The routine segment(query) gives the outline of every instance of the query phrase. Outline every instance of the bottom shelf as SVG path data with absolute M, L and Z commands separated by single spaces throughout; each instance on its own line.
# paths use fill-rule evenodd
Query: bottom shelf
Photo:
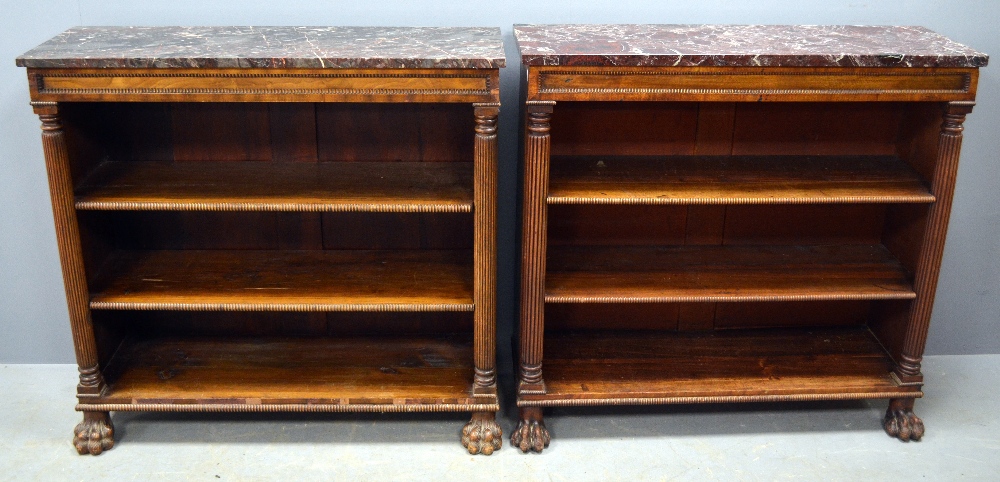
M 495 411 L 499 409 L 495 394 L 472 397 L 471 391 L 474 374 L 471 338 L 467 334 L 431 337 L 385 338 L 364 337 L 324 338 L 258 337 L 233 339 L 176 337 L 127 340 L 119 349 L 105 371 L 109 387 L 99 399 L 79 405 L 77 409 L 119 411 L 357 411 L 384 412 L 431 411 Z
M 863 327 L 831 329 L 728 330 L 711 332 L 651 332 L 612 333 L 606 332 L 547 334 L 544 343 L 543 373 L 546 389 L 545 394 L 520 394 L 518 406 L 625 405 L 672 403 L 732 402 L 890 398 L 913 398 L 923 396 L 918 387 L 900 386 L 891 375 L 893 362 L 870 331 Z

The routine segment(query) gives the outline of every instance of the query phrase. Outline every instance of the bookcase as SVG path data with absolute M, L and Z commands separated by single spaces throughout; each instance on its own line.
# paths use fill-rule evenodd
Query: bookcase
M 521 299 L 518 400 L 521 421 L 510 437 L 522 451 L 542 451 L 551 441 L 541 414 L 544 407 L 863 399 L 889 399 L 884 430 L 903 440 L 919 440 L 924 424 L 913 412 L 914 399 L 922 396 L 921 362 L 948 222 L 965 116 L 972 110 L 979 69 L 988 57 L 920 27 L 642 25 L 517 25 L 515 35 L 526 70 Z
M 17 59 L 27 69 L 32 105 L 42 121 L 42 137 L 80 378 L 77 407 L 85 419 L 75 430 L 74 444 L 81 454 L 99 454 L 114 445 L 111 411 L 217 412 L 472 412 L 460 435 L 468 452 L 489 454 L 500 447 L 495 358 L 496 121 L 499 108 L 498 70 L 504 63 L 499 28 L 84 27 L 71 29 Z

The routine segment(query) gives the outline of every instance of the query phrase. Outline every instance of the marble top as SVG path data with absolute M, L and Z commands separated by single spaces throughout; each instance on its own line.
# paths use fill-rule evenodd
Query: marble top
M 910 26 L 799 26 L 777 25 L 515 25 L 514 31 L 523 64 L 528 65 L 632 66 L 706 66 L 871 67 L 982 67 L 987 65 L 988 56 L 922 27 Z
M 500 28 L 430 27 L 80 27 L 75 27 L 62 33 L 17 58 L 17 66 L 37 68 L 500 68 L 505 64 Z

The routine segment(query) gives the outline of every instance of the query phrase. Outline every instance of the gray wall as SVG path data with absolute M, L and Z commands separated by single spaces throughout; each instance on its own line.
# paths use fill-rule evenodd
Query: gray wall
M 961 1 L 769 0 L 631 1 L 419 0 L 322 2 L 317 0 L 146 0 L 52 0 L 41 2 L 2 0 L 0 26 L 0 231 L 0 363 L 66 363 L 74 361 L 36 117 L 30 111 L 24 70 L 14 67 L 14 57 L 73 25 L 351 25 L 500 26 L 504 31 L 509 66 L 502 71 L 503 111 L 501 125 L 499 320 L 501 327 L 501 367 L 509 367 L 508 337 L 514 322 L 516 303 L 516 146 L 518 63 L 511 32 L 512 23 L 678 23 L 871 24 L 922 25 L 985 52 L 1000 55 L 1000 34 L 995 24 L 1000 15 L 1000 1 Z M 1000 137 L 993 126 L 1000 124 L 1000 65 L 982 70 L 978 105 L 968 121 L 955 203 L 928 346 L 928 354 L 1000 353 L 1000 297 L 996 296 L 1000 275 L 1000 188 L 996 156 L 1000 149 Z

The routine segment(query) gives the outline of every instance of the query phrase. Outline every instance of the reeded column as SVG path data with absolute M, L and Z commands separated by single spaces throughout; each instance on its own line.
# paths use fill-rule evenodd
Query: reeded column
M 103 380 L 99 370 L 97 350 L 89 306 L 89 297 L 78 225 L 74 204 L 73 186 L 65 137 L 56 102 L 33 102 L 32 106 L 41 119 L 42 140 L 60 259 L 77 361 L 80 373 L 79 395 L 83 398 L 98 394 L 103 384 Z
M 475 375 L 472 395 L 496 397 L 496 243 L 497 137 L 497 125 L 499 104 L 493 103 L 474 104 L 475 131 L 474 160 L 474 354 Z M 471 419 L 461 430 L 461 442 L 470 454 L 489 455 L 502 447 L 502 429 L 496 421 L 494 412 L 474 412 Z
M 496 274 L 497 270 L 496 253 L 497 171 L 497 125 L 499 104 L 475 104 L 475 119 L 474 174 L 474 264 L 475 268 L 474 291 L 474 335 L 475 389 L 488 388 L 489 392 L 495 394 L 496 380 Z
M 526 106 L 527 112 L 526 138 L 524 157 L 523 216 L 522 237 L 520 343 L 520 376 L 519 393 L 544 393 L 545 388 L 542 377 L 542 361 L 544 330 L 544 299 L 547 229 L 547 211 L 546 200 L 548 187 L 550 146 L 550 122 L 554 102 L 534 103 L 529 101 Z
M 939 139 L 935 173 L 931 188 L 936 200 L 929 208 L 923 243 L 915 273 L 914 288 L 917 296 L 911 309 L 901 356 L 896 369 L 896 375 L 903 384 L 916 385 L 922 384 L 920 366 L 927 337 L 952 203 L 962 139 L 963 124 L 967 114 L 971 112 L 975 104 L 967 100 L 947 103 Z
M 79 373 L 78 398 L 82 402 L 99 395 L 104 385 L 104 381 L 98 365 L 98 356 L 88 301 L 89 295 L 77 219 L 74 204 L 73 185 L 65 136 L 58 111 L 58 104 L 53 102 L 33 102 L 32 106 L 41 119 L 42 140 L 60 259 Z M 114 447 L 114 430 L 108 412 L 84 412 L 84 420 L 74 428 L 74 445 L 79 453 L 97 455 Z
M 519 362 L 520 378 L 518 390 L 519 395 L 546 393 L 542 372 L 544 329 L 544 302 L 547 232 L 547 207 L 546 202 L 549 180 L 549 168 L 551 141 L 550 123 L 554 102 L 538 101 L 528 101 L 526 105 L 527 115 L 525 138 L 524 165 L 521 285 L 521 302 Z M 531 451 L 541 452 L 549 443 L 551 438 L 545 426 L 541 407 L 520 407 L 518 423 L 511 435 L 511 444 L 524 452 Z

